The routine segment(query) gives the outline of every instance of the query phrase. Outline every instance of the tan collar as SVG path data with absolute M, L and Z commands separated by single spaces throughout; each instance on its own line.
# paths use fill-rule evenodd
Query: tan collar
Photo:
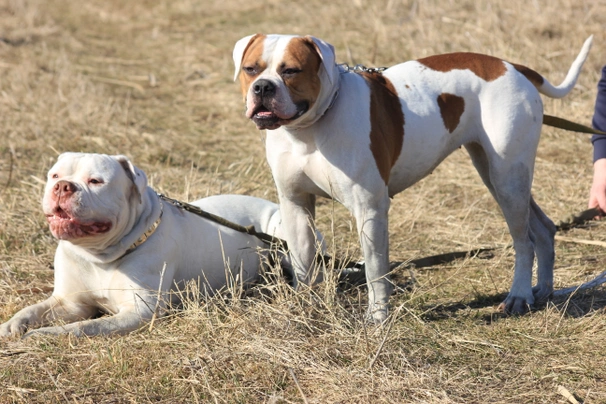
M 127 250 L 124 255 L 126 255 L 132 252 L 139 246 L 146 242 L 151 235 L 156 231 L 160 224 L 162 219 L 163 213 L 163 205 L 161 200 L 160 205 L 161 211 L 159 216 L 157 220 L 137 239 Z

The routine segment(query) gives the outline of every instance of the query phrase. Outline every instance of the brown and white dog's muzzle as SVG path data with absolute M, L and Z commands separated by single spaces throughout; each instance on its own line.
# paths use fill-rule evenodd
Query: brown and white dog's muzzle
M 280 85 L 269 79 L 261 78 L 252 83 L 247 96 L 247 109 L 246 116 L 255 123 L 258 129 L 276 129 L 281 126 L 289 124 L 303 115 L 309 108 L 309 103 L 304 101 L 294 104 L 286 94 L 286 91 L 282 90 Z

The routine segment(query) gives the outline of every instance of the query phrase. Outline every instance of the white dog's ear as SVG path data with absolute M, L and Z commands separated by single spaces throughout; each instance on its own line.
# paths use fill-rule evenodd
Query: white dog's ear
M 318 38 L 309 35 L 305 37 L 312 40 L 317 52 L 321 58 L 330 83 L 334 85 L 335 81 L 336 69 L 334 68 L 336 63 L 336 59 L 334 47 L 330 44 Z
M 142 201 L 142 195 L 144 194 L 147 187 L 147 177 L 145 173 L 141 170 L 133 165 L 131 161 L 125 156 L 122 155 L 112 156 L 118 161 L 125 171 L 127 176 L 133 183 L 133 187 L 134 193 L 138 199 L 140 204 Z
M 73 156 L 81 153 L 69 152 L 62 152 L 57 158 L 57 162 L 64 158 L 68 156 Z
M 237 79 L 240 71 L 242 60 L 247 49 L 252 43 L 254 39 L 255 39 L 262 34 L 254 34 L 245 37 L 237 41 L 234 48 L 233 53 L 233 58 L 235 67 L 234 80 L 235 82 Z

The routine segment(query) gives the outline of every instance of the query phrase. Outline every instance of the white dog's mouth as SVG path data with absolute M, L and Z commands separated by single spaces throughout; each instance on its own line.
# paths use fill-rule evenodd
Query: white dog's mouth
M 53 214 L 47 214 L 46 216 L 49 227 L 54 237 L 61 240 L 71 240 L 88 236 L 93 236 L 106 233 L 111 229 L 113 223 L 104 221 L 91 221 L 81 222 L 71 216 L 61 208 L 58 206 Z
M 279 128 L 281 126 L 286 125 L 295 120 L 307 112 L 309 105 L 306 101 L 301 103 L 297 104 L 297 110 L 295 114 L 288 118 L 282 118 L 274 112 L 268 109 L 265 105 L 261 104 L 253 111 L 251 118 L 259 130 L 267 129 L 271 130 Z

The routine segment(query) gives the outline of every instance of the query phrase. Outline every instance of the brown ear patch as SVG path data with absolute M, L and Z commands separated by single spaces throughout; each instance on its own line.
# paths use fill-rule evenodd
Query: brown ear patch
M 265 70 L 267 66 L 266 62 L 262 58 L 266 35 L 256 34 L 249 42 L 243 53 L 241 68 L 239 75 L 239 79 L 243 96 L 246 97 L 250 85 L 259 74 Z M 253 67 L 256 74 L 252 74 L 245 73 L 244 69 L 248 67 Z
M 540 74 L 533 70 L 525 66 L 517 64 L 512 64 L 515 69 L 522 74 L 537 88 L 542 86 L 544 79 Z
M 463 114 L 465 107 L 465 102 L 463 98 L 449 93 L 442 93 L 437 97 L 437 101 L 444 124 L 448 131 L 451 133 L 456 129 L 460 121 L 461 115 Z
M 370 117 L 371 121 L 370 144 L 370 148 L 380 174 L 386 185 L 388 184 L 390 173 L 400 154 L 402 148 L 404 135 L 404 116 L 400 100 L 392 83 L 381 74 L 371 73 L 361 73 L 370 87 L 371 96 L 370 103 Z
M 502 76 L 506 73 L 506 66 L 502 60 L 492 56 L 473 53 L 462 52 L 432 56 L 418 60 L 418 62 L 433 70 L 443 72 L 448 72 L 454 70 L 470 70 L 477 76 L 488 82 L 496 79 Z

